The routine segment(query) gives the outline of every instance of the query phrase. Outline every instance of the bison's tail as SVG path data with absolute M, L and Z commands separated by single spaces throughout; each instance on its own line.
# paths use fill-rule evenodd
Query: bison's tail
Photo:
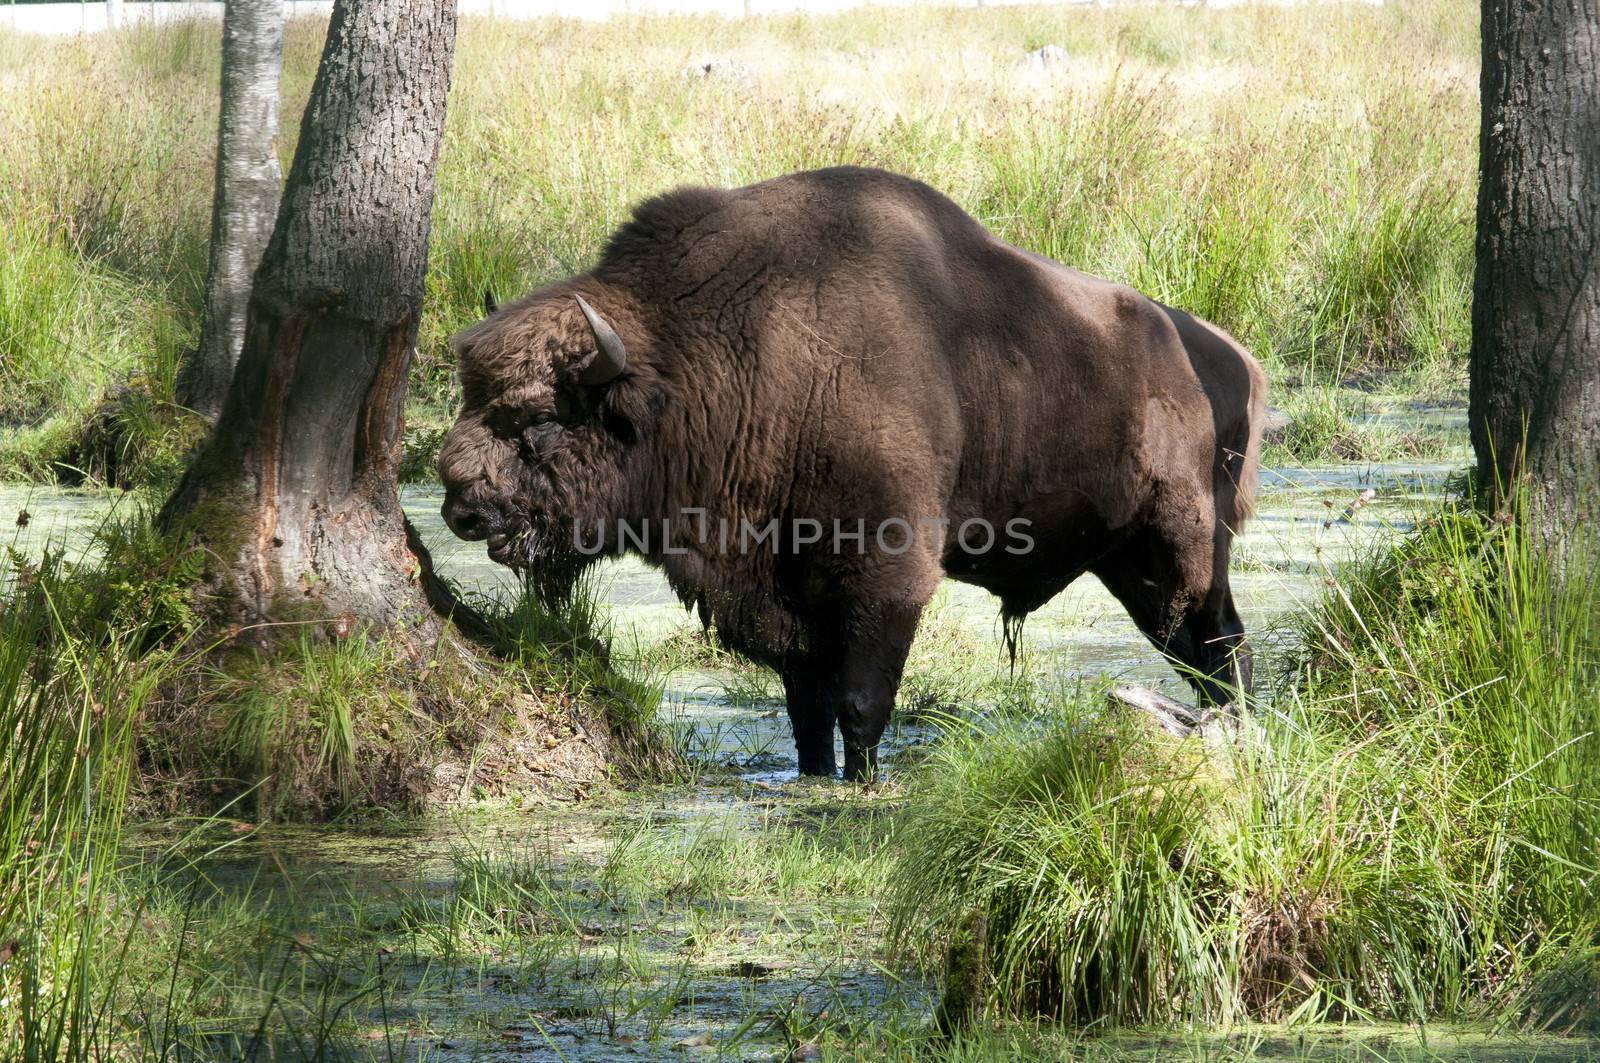
M 1222 466 L 1226 471 L 1228 482 L 1219 494 L 1220 516 L 1237 535 L 1254 512 L 1259 475 L 1259 467 L 1267 389 L 1266 375 L 1256 359 L 1241 349 L 1239 355 L 1247 371 L 1249 386 L 1248 400 L 1231 439 L 1220 441 L 1224 449 Z

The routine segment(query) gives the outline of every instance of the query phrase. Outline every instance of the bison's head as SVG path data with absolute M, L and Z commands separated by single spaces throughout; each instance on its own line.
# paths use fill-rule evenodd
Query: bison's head
M 451 531 L 465 540 L 486 540 L 491 559 L 522 572 L 550 597 L 562 594 L 589 558 L 576 547 L 575 535 L 581 532 L 592 543 L 597 524 L 623 516 L 627 491 L 626 454 L 646 429 L 640 374 L 616 329 L 589 300 L 568 290 L 559 294 L 541 293 L 497 312 L 456 339 L 464 406 L 443 444 L 436 464 L 445 492 L 442 514 Z M 603 308 L 608 301 L 603 293 L 590 297 Z

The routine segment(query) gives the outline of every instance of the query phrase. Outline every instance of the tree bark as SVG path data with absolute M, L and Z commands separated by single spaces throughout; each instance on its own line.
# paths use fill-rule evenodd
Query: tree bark
M 217 427 L 162 512 L 163 523 L 189 527 L 218 559 L 220 586 L 238 621 L 335 619 L 338 629 L 358 624 L 432 623 L 433 614 L 418 577 L 430 571 L 420 545 L 409 541 L 396 487 L 406 388 L 423 295 L 435 166 L 443 129 L 456 25 L 454 0 L 337 0 L 275 228 L 253 285 L 241 358 Z
M 225 401 L 242 348 L 253 276 L 273 231 L 282 179 L 276 149 L 283 28 L 283 0 L 227 0 L 223 27 L 221 98 L 209 269 L 200 342 L 184 371 L 178 401 L 210 420 L 216 420 Z
M 1527 481 L 1529 514 L 1540 534 L 1552 544 L 1597 515 L 1600 493 L 1600 0 L 1484 0 L 1482 7 L 1482 121 L 1471 366 L 1470 427 L 1480 475 L 1499 500 L 1519 481 Z

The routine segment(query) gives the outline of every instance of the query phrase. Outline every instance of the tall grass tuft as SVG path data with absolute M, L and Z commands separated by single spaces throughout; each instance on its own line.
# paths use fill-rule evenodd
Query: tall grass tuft
M 103 941 L 117 910 L 117 846 L 132 756 L 132 726 L 172 659 L 166 652 L 147 649 L 147 632 L 137 623 L 115 630 L 81 622 L 59 595 L 65 566 L 60 553 L 50 553 L 36 566 L 13 559 L 0 604 L 0 999 L 0 1059 L 71 1060 L 102 1058 L 116 1035 L 107 1016 L 106 994 L 116 983 L 109 970 L 116 962 Z
M 899 832 L 891 936 L 909 956 L 950 965 L 947 1015 L 1043 1013 L 1077 1025 L 1369 1017 L 1413 1022 L 1494 1015 L 1561 1030 L 1585 1019 L 1600 995 L 1595 958 L 1600 939 L 1600 778 L 1591 768 L 1600 755 L 1600 587 L 1587 570 L 1557 575 L 1511 520 L 1453 505 L 1407 539 L 1343 572 L 1301 623 L 1305 665 L 1265 703 L 1234 749 L 1175 741 L 1150 733 L 1083 696 L 1062 695 L 1032 709 L 1042 724 L 995 721 L 958 725 L 921 772 Z
M 651 659 L 623 660 L 616 654 L 609 614 L 604 605 L 601 587 L 586 573 L 553 605 L 526 580 L 497 592 L 464 594 L 465 599 L 487 623 L 492 647 L 507 663 L 521 670 L 536 687 L 562 691 L 602 706 L 610 730 L 617 766 L 637 776 L 667 776 L 682 767 L 668 745 L 668 736 L 659 712 L 665 693 L 665 684 Z

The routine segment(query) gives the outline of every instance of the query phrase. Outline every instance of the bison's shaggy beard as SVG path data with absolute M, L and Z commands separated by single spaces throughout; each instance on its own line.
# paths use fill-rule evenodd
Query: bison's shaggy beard
M 596 559 L 575 549 L 572 528 L 563 522 L 540 519 L 527 521 L 513 536 L 499 560 L 513 570 L 544 608 L 556 612 L 569 604 L 581 574 Z

